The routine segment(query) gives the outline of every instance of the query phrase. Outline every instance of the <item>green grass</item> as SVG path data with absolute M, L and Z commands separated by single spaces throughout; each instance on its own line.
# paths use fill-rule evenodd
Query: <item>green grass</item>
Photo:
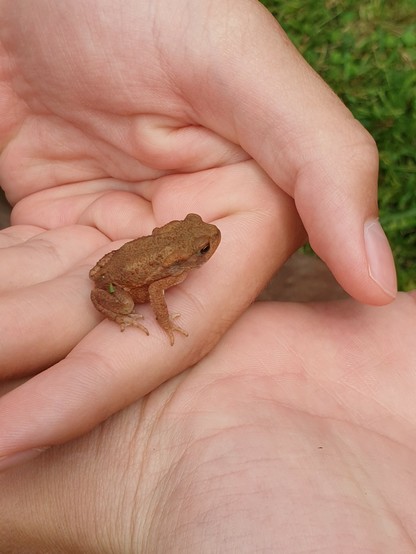
M 380 154 L 379 204 L 381 221 L 390 241 L 395 256 L 400 289 L 407 290 L 416 287 L 416 16 L 416 0 L 319 0 L 262 0 L 263 4 L 272 12 L 306 59 L 335 91 L 358 119 L 369 131 L 377 142 Z

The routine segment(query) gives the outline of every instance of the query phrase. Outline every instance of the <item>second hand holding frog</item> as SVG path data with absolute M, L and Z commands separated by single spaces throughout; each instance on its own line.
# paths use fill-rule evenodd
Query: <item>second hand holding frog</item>
M 155 228 L 151 235 L 138 238 L 125 244 L 119 249 L 108 253 L 91 269 L 89 275 L 96 285 L 91 294 L 91 299 L 96 309 L 119 324 L 122 332 L 128 326 L 135 326 L 141 329 L 148 335 L 148 329 L 138 322 L 143 316 L 134 313 L 134 304 L 150 302 L 159 324 L 166 332 L 173 347 L 174 341 L 174 330 L 188 336 L 187 332 L 173 323 L 168 311 L 164 295 L 166 289 L 183 281 L 192 269 L 199 267 L 209 259 L 218 247 L 221 237 L 219 229 L 214 225 L 203 222 L 200 216 L 195 214 L 188 214 L 183 221 L 173 221 L 159 228 Z

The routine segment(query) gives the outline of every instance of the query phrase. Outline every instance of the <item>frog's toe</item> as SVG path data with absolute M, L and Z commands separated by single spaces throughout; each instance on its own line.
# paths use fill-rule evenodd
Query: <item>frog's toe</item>
M 149 335 L 149 330 L 138 321 L 139 319 L 143 319 L 143 315 L 134 313 L 130 314 L 117 316 L 115 320 L 120 326 L 120 329 L 122 333 L 128 326 L 132 326 L 136 327 L 140 329 L 147 335 Z
M 175 314 L 171 316 L 170 315 L 169 326 L 169 327 L 165 330 L 168 335 L 170 342 L 171 346 L 175 345 L 174 344 L 174 333 L 175 331 L 180 333 L 186 337 L 189 337 L 188 332 L 179 326 L 175 324 L 173 320 L 179 317 L 181 315 L 179 314 Z

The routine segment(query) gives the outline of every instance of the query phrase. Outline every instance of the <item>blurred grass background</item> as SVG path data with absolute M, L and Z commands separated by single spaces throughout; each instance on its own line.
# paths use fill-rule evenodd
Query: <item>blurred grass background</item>
M 380 154 L 379 201 L 380 219 L 391 244 L 395 257 L 400 290 L 416 289 L 416 0 L 364 0 L 360 2 L 356 0 L 261 0 L 276 18 L 305 58 L 333 89 L 376 140 Z

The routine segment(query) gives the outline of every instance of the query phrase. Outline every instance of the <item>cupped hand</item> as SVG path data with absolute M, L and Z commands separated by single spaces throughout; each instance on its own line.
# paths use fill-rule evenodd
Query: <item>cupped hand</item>
M 416 509 L 415 454 L 416 412 L 413 393 L 416 388 L 414 322 L 416 315 L 416 296 L 401 294 L 389 307 L 367 307 L 351 301 L 307 305 L 256 303 L 234 325 L 209 354 L 194 367 L 171 380 L 81 438 L 49 450 L 40 457 L 0 475 L 0 550 L 12 544 L 17 552 L 46 552 L 51 544 L 58 552 L 201 552 L 309 552 L 340 552 L 415 553 L 414 513 Z
M 382 304 L 392 299 L 395 287 L 390 251 L 376 220 L 377 155 L 372 139 L 298 55 L 271 16 L 257 3 L 246 1 L 211 1 L 192 6 L 187 2 L 148 2 L 50 3 L 43 1 L 30 5 L 4 0 L 0 1 L 0 172 L 2 186 L 13 204 L 12 227 L 1 233 L 0 271 L 2 336 L 1 341 L 1 369 L 3 377 L 16 377 L 46 370 L 3 398 L 0 404 L 0 456 L 61 442 L 78 435 L 196 361 L 207 352 L 302 239 L 303 231 L 294 204 L 314 247 L 347 290 L 361 300 Z M 171 349 L 162 333 L 153 325 L 150 339 L 131 329 L 121 336 L 113 322 L 101 321 L 89 302 L 88 270 L 103 253 L 172 219 L 182 218 L 191 211 L 220 226 L 224 240 L 210 263 L 167 295 L 170 310 L 182 314 L 181 322 L 191 335 Z

